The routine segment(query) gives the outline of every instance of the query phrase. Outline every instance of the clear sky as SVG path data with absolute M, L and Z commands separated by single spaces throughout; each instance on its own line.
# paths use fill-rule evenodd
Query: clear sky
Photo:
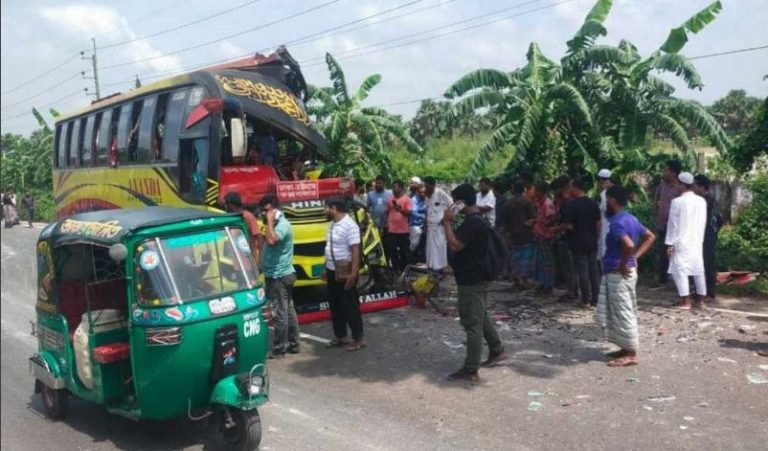
M 93 81 L 81 77 L 80 70 L 91 76 L 91 62 L 78 56 L 81 50 L 89 56 L 92 36 L 96 39 L 102 96 L 132 88 L 135 74 L 145 83 L 185 68 L 242 55 L 284 43 L 301 64 L 309 84 L 329 85 L 328 73 L 322 59 L 326 51 L 335 55 L 343 67 L 352 90 L 368 75 L 379 72 L 384 78 L 366 103 L 383 106 L 409 119 L 418 107 L 416 99 L 440 96 L 450 84 L 472 69 L 484 67 L 511 70 L 522 65 L 529 42 L 536 41 L 548 57 L 558 60 L 565 52 L 565 42 L 578 28 L 594 0 L 154 0 L 110 1 L 3 0 L 0 13 L 1 62 L 0 66 L 1 132 L 30 133 L 37 125 L 29 111 L 34 106 L 69 111 L 90 102 L 83 88 L 93 91 Z M 601 42 L 614 43 L 627 38 L 645 55 L 659 47 L 669 31 L 712 0 L 616 0 L 607 23 L 608 35 Z M 768 0 L 723 0 L 724 9 L 714 23 L 692 38 L 682 53 L 690 57 L 768 44 Z M 706 87 L 694 92 L 677 83 L 677 95 L 709 104 L 737 87 L 762 98 L 768 95 L 768 49 L 695 61 Z M 398 10 L 322 34 L 326 30 L 401 6 Z M 216 17 L 169 32 L 163 32 L 212 15 Z M 517 14 L 509 19 L 488 22 Z M 306 37 L 305 42 L 289 44 Z

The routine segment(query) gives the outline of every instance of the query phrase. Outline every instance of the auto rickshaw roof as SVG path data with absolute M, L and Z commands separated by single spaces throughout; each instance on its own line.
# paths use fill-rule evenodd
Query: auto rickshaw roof
M 53 240 L 53 246 L 75 242 L 91 241 L 109 246 L 121 242 L 125 236 L 140 229 L 196 220 L 204 220 L 212 218 L 233 217 L 238 215 L 217 213 L 194 209 L 186 208 L 152 207 L 104 210 L 79 214 L 50 224 L 41 232 L 40 239 Z

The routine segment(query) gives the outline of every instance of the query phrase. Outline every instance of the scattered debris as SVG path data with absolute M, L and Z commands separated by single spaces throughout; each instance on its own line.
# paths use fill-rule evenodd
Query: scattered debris
M 643 406 L 642 407 L 642 408 L 648 411 L 652 411 L 654 409 L 650 406 L 645 405 Z
M 464 347 L 462 346 L 464 345 L 455 343 L 448 341 L 443 341 L 443 344 L 450 348 L 451 349 L 460 349 Z
M 549 359 L 553 358 L 555 356 L 552 354 L 541 354 L 542 357 Z
M 681 425 L 680 428 L 682 430 L 687 430 L 688 428 L 687 426 Z
M 709 407 L 709 404 L 710 403 L 702 401 L 704 402 L 699 402 L 698 405 L 700 407 L 705 408 Z
M 591 395 L 578 395 L 574 397 L 577 399 L 586 399 L 591 398 Z
M 761 370 L 768 370 L 768 364 L 762 364 L 758 366 Z
M 756 326 L 752 325 L 741 325 L 738 330 L 740 333 L 745 334 L 755 330 L 756 328 Z
M 768 379 L 767 381 L 763 376 L 759 374 L 753 373 L 754 374 L 749 374 L 747 377 L 750 383 L 757 384 L 764 384 L 768 383 Z
M 731 363 L 735 364 L 738 363 L 738 362 L 732 359 L 722 357 L 718 357 L 717 360 L 721 362 Z
M 640 379 L 638 378 L 632 377 L 628 377 L 630 378 L 626 378 L 626 382 L 635 383 L 640 382 Z
M 530 411 L 536 411 L 540 410 L 543 405 L 543 404 L 537 401 L 531 401 L 528 406 L 527 409 Z
M 672 401 L 676 399 L 676 396 L 657 396 L 655 397 L 651 397 L 647 398 L 648 401 L 655 402 L 661 402 Z
M 528 391 L 528 396 L 533 397 L 539 397 L 544 396 L 544 394 L 540 392 L 534 391 L 530 391 L 529 393 Z
M 690 416 L 686 416 L 682 418 L 684 419 L 684 420 L 689 422 L 693 422 L 695 418 Z

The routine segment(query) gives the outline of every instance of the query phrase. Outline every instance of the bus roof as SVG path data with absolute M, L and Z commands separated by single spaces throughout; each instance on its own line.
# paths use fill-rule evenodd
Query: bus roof
M 282 45 L 272 54 L 265 56 L 257 53 L 253 56 L 175 76 L 155 82 L 128 92 L 110 96 L 72 113 L 60 116 L 56 122 L 58 124 L 89 113 L 118 105 L 157 92 L 194 84 L 206 87 L 210 95 L 238 101 L 246 111 L 278 128 L 293 134 L 322 152 L 326 146 L 322 136 L 313 128 L 304 104 L 307 97 L 307 87 L 298 64 Z

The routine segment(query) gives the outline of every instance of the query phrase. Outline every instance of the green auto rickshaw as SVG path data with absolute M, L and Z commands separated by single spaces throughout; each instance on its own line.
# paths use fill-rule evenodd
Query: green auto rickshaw
M 39 349 L 30 359 L 30 369 L 35 379 L 35 393 L 41 393 L 46 415 L 55 420 L 66 414 L 70 395 L 104 405 L 109 412 L 130 418 L 161 420 L 184 416 L 194 420 L 207 418 L 217 424 L 228 447 L 249 450 L 257 448 L 261 438 L 261 424 L 257 408 L 268 400 L 269 381 L 265 364 L 269 332 L 265 318 L 265 290 L 260 283 L 243 217 L 186 209 L 151 207 L 138 209 L 105 210 L 81 214 L 47 225 L 37 243 L 38 290 L 33 334 L 38 338 Z

